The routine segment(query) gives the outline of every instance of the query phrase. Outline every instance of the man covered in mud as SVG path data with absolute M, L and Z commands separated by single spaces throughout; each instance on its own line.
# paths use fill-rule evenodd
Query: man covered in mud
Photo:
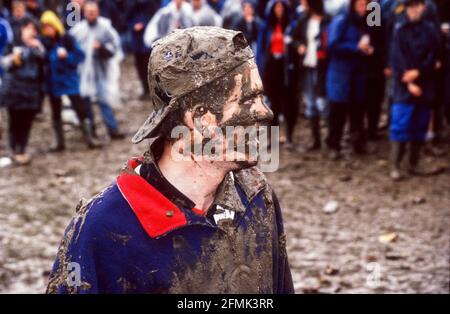
M 286 242 L 279 203 L 261 171 L 256 167 L 257 161 L 248 154 L 237 150 L 235 144 L 229 146 L 226 139 L 219 136 L 217 130 L 228 130 L 234 139 L 240 138 L 245 127 L 258 127 L 269 123 L 274 115 L 263 103 L 263 89 L 252 51 L 242 33 L 213 27 L 198 27 L 176 31 L 154 43 L 149 64 L 149 82 L 153 112 L 134 137 L 134 144 L 149 139 L 149 149 L 143 157 L 131 159 L 114 184 L 85 204 L 80 204 L 62 240 L 48 284 L 47 293 L 293 293 L 293 285 L 286 252 Z M 246 136 L 248 146 L 257 144 L 256 139 Z M 207 151 L 208 142 L 204 133 L 214 140 Z

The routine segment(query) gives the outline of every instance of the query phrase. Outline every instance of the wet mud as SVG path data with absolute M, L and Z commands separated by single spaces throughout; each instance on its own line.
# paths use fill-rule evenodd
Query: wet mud
M 286 238 L 280 239 L 280 243 L 286 242 L 295 288 L 298 293 L 402 293 L 449 293 L 450 227 L 450 189 L 449 154 L 440 157 L 424 156 L 426 166 L 442 166 L 445 170 L 435 177 L 413 178 L 395 184 L 388 179 L 388 142 L 382 141 L 376 144 L 377 152 L 357 158 L 347 157 L 337 162 L 330 161 L 319 152 L 302 154 L 282 150 L 279 171 L 266 175 L 280 201 L 284 218 Z M 34 159 L 31 167 L 0 169 L 0 293 L 44 293 L 49 274 L 64 232 L 81 198 L 87 199 L 100 192 L 115 179 L 126 160 L 133 156 L 142 155 L 148 148 L 148 143 L 132 145 L 130 139 L 148 115 L 151 108 L 149 104 L 138 100 L 140 85 L 136 78 L 132 60 L 127 60 L 123 66 L 122 85 L 124 97 L 124 106 L 117 115 L 129 140 L 112 142 L 103 150 L 87 150 L 77 129 L 71 128 L 66 132 L 68 151 L 60 154 L 47 154 L 52 141 L 49 105 L 45 105 L 44 114 L 35 122 L 30 143 L 30 150 Z M 295 139 L 304 142 L 309 136 L 306 121 L 302 120 Z M 337 202 L 337 209 L 327 213 L 322 209 L 331 201 Z M 110 236 L 120 243 L 127 242 L 126 234 Z M 106 138 L 106 132 L 98 115 L 99 135 Z M 0 143 L 0 154 L 6 154 L 4 138 Z M 235 276 L 245 276 L 249 269 L 241 268 Z M 129 287 L 129 283 L 122 279 L 124 287 Z M 82 205 L 78 212 L 82 216 Z

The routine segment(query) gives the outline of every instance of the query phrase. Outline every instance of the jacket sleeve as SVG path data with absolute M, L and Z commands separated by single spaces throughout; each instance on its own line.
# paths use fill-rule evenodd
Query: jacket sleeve
M 300 19 L 295 25 L 292 33 L 293 45 L 293 47 L 297 50 L 300 45 L 306 45 L 305 39 L 303 38 L 302 33 L 303 32 L 302 27 L 304 24 Z
M 81 49 L 79 45 L 74 38 L 70 36 L 68 39 L 68 43 L 67 43 L 66 47 L 68 51 L 68 55 L 66 59 L 64 61 L 65 63 L 71 66 L 76 66 L 84 60 L 85 56 L 84 52 Z
M 281 210 L 279 202 L 274 192 L 272 192 L 272 199 L 274 207 L 275 212 L 276 226 L 276 237 L 274 245 L 277 249 L 277 252 L 274 252 L 274 256 L 276 257 L 274 261 L 273 281 L 274 287 L 273 292 L 276 294 L 294 294 L 295 292 L 293 284 L 292 277 L 287 255 L 286 248 L 286 234 L 285 236 Z
M 344 34 L 346 26 L 345 18 L 342 16 L 336 16 L 330 24 L 328 32 L 328 40 L 327 47 L 328 51 L 332 53 L 345 54 L 354 54 L 358 53 L 358 42 L 348 41 L 342 38 Z
M 158 39 L 159 34 L 158 33 L 158 24 L 161 17 L 161 10 L 154 15 L 147 25 L 145 29 L 144 36 L 144 42 L 147 47 L 150 48 L 153 42 Z
M 431 44 L 432 49 L 428 50 L 428 52 L 425 58 L 421 59 L 417 67 L 421 77 L 428 77 L 435 73 L 435 64 L 437 61 L 439 52 L 439 48 L 441 44 L 440 39 L 438 35 L 436 35 L 440 33 L 433 27 L 435 26 L 427 23 L 426 25 L 429 36 L 429 40 L 431 41 L 432 45 Z
M 390 49 L 391 49 L 390 56 L 390 64 L 392 68 L 394 78 L 398 81 L 401 81 L 402 77 L 404 73 L 408 68 L 407 60 L 405 54 L 403 41 L 403 37 L 401 34 L 402 28 L 397 26 L 395 27 Z
M 268 27 L 266 23 L 261 24 L 261 30 L 258 35 L 257 42 L 256 61 L 257 65 L 262 77 L 264 77 L 264 68 L 265 58 L 267 46 L 267 29 Z
M 8 40 L 6 28 L 3 24 L 0 23 L 0 55 L 2 54 L 3 50 L 6 45 Z
M 101 265 L 102 261 L 97 258 L 95 254 L 95 240 L 97 236 L 95 229 L 92 225 L 88 210 L 82 208 L 72 220 L 66 230 L 58 251 L 49 280 L 49 282 L 46 293 L 53 294 L 90 294 L 99 293 L 99 282 L 98 275 L 96 271 L 96 265 Z

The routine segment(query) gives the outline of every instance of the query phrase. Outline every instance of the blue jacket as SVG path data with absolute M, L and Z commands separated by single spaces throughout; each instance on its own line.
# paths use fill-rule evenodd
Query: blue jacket
M 47 85 L 48 93 L 53 96 L 59 97 L 63 95 L 80 95 L 80 77 L 78 71 L 78 66 L 84 59 L 84 54 L 77 43 L 72 36 L 66 34 L 55 43 L 49 42 L 48 39 L 46 43 L 47 53 L 47 60 L 48 64 L 47 73 Z M 63 59 L 58 58 L 57 51 L 59 47 L 63 47 L 67 50 L 68 54 L 67 58 Z
M 245 170 L 245 175 L 228 176 L 222 185 L 210 210 L 206 214 L 195 208 L 193 203 L 160 175 L 155 165 L 132 160 L 118 178 L 116 182 L 85 205 L 78 208 L 77 213 L 67 229 L 59 250 L 49 282 L 47 293 L 233 293 L 293 293 L 293 286 L 285 249 L 285 239 L 280 209 L 277 200 L 264 182 L 259 180 L 254 168 Z
M 414 104 L 429 104 L 435 99 L 436 93 L 434 76 L 439 47 L 439 33 L 430 21 L 423 19 L 420 22 L 414 23 L 405 18 L 403 21 L 398 23 L 395 27 L 391 49 L 391 61 L 394 79 L 394 86 L 393 101 L 397 103 Z M 410 94 L 405 83 L 402 82 L 402 77 L 405 71 L 418 68 L 420 74 L 415 83 L 422 89 L 422 96 L 416 97 Z
M 363 26 L 366 21 L 359 21 L 357 17 L 350 13 L 339 15 L 332 19 L 328 31 L 328 42 L 327 46 L 329 62 L 328 65 L 326 83 L 326 91 L 328 99 L 333 102 L 343 103 L 356 102 L 363 102 L 365 94 L 366 77 L 365 72 L 367 65 L 367 58 L 358 50 L 358 44 L 362 36 L 366 33 Z

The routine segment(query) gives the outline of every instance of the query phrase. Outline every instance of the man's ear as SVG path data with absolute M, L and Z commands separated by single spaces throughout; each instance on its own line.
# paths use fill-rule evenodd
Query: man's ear
M 185 125 L 190 129 L 193 129 L 194 127 L 194 122 L 193 115 L 192 111 L 188 110 L 186 110 L 184 114 L 183 120 Z

